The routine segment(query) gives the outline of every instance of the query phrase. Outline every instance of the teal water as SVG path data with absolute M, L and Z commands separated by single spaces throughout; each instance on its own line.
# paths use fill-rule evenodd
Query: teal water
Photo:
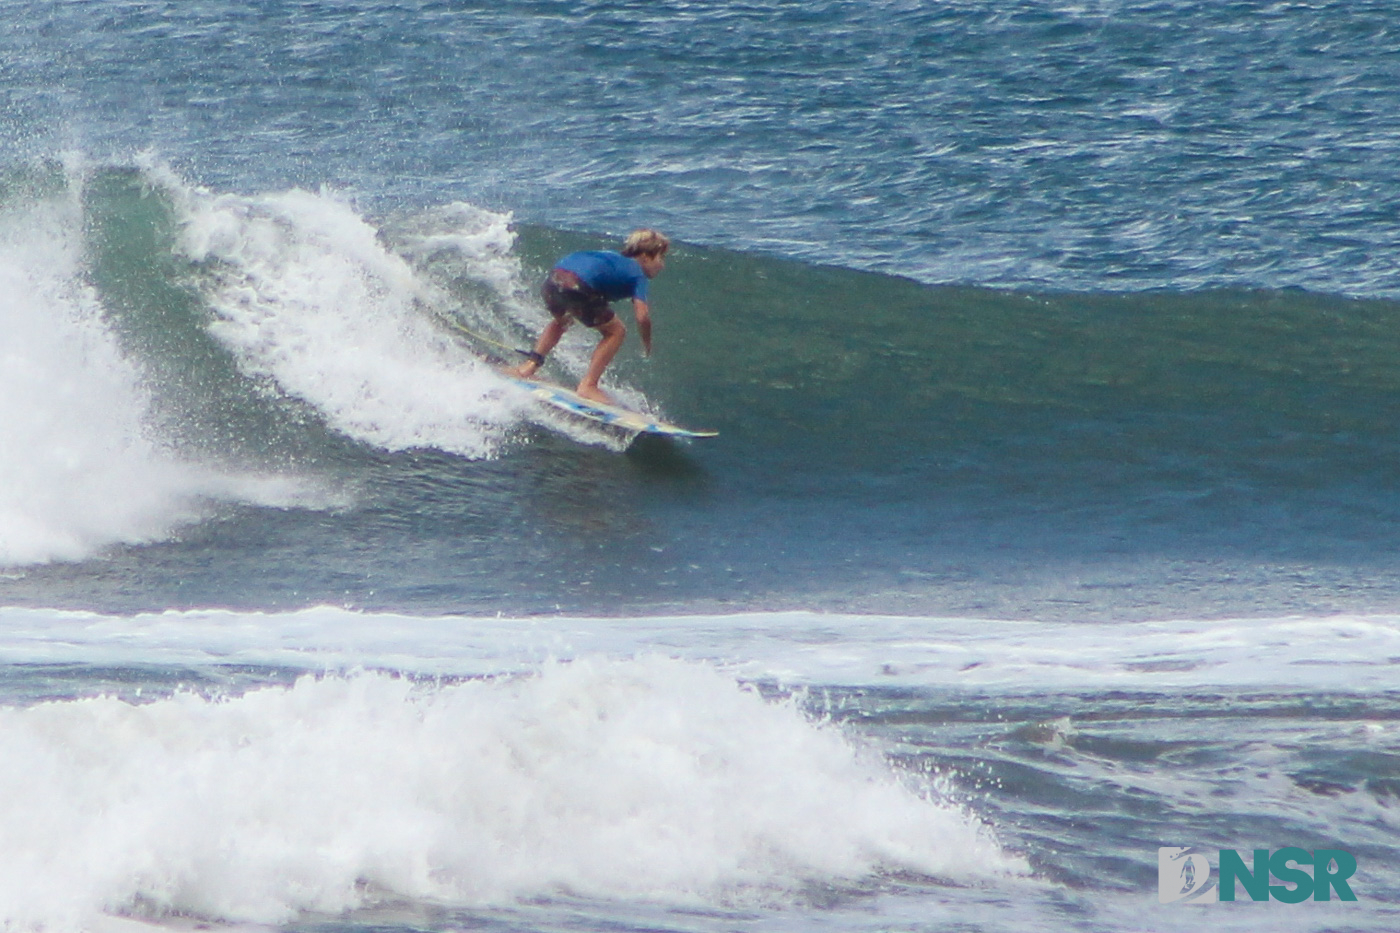
M 1103 930 L 1175 929 L 1384 930 L 1395 928 L 1398 420 L 1395 17 L 1385 3 L 1012 2 L 616 3 L 25 2 L 9 3 L 0 49 L 0 852 L 0 927 L 19 931 L 244 924 L 266 929 Z M 608 382 L 625 401 L 721 434 L 689 444 L 621 436 L 536 409 L 493 376 L 456 324 L 509 346 L 525 346 L 543 321 L 535 286 L 555 256 L 660 225 L 678 244 L 655 287 L 656 355 L 643 361 L 631 337 Z M 1159 905 L 1155 850 L 1161 846 L 1346 848 L 1359 858 L 1354 904 Z M 574 333 L 550 360 L 552 378 L 575 379 L 592 345 Z

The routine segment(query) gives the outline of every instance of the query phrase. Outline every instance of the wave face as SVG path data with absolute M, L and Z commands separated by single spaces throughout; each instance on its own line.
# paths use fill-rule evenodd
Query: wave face
M 219 193 L 188 184 L 155 163 L 126 166 L 36 170 L 10 197 L 5 261 L 20 300 L 7 308 L 23 365 L 6 369 L 18 445 L 5 448 L 14 489 L 5 558 L 12 567 L 97 554 L 148 560 L 116 546 L 193 534 L 199 544 L 161 552 L 178 565 L 204 547 L 226 548 L 229 568 L 178 574 L 200 599 L 229 600 L 244 573 L 283 575 L 242 539 L 289 535 L 278 560 L 312 572 L 256 599 L 422 605 L 427 610 L 666 603 L 789 606 L 799 590 L 833 608 L 966 610 L 977 599 L 1012 615 L 1049 601 L 1152 613 L 1184 585 L 1209 607 L 1233 579 L 1270 611 L 1365 607 L 1396 592 L 1389 548 L 1400 514 L 1392 464 L 1400 457 L 1400 305 L 1283 291 L 1079 295 L 954 288 L 682 244 L 657 286 L 657 359 L 624 352 L 611 374 L 623 399 L 722 433 L 717 444 L 632 444 L 615 436 L 535 410 L 497 379 L 477 353 L 528 344 L 542 321 L 533 285 L 554 255 L 599 239 L 510 223 L 510 217 L 459 204 L 372 218 L 334 192 Z M 592 348 L 588 335 L 573 333 L 554 356 L 554 378 L 575 379 Z M 6 583 L 7 599 L 35 600 L 59 579 L 35 570 Z M 129 607 L 159 605 L 160 582 Z M 211 512 L 218 501 L 255 509 Z
M 160 170 L 39 164 L 6 177 L 0 212 L 0 275 L 5 285 L 4 452 L 0 457 L 0 562 L 10 566 L 90 557 L 115 544 L 166 540 L 183 528 L 219 514 L 219 505 L 332 508 L 345 498 L 319 481 L 314 462 L 348 440 L 401 449 L 419 442 L 424 430 L 439 447 L 479 457 L 491 448 L 492 409 L 481 402 L 480 365 L 433 366 L 433 339 L 399 333 L 405 294 L 394 291 L 394 256 L 362 241 L 375 235 L 336 201 L 293 192 L 265 205 L 256 199 L 218 198 L 178 184 Z M 347 242 L 323 247 L 339 233 Z M 421 314 L 410 320 L 426 330 Z

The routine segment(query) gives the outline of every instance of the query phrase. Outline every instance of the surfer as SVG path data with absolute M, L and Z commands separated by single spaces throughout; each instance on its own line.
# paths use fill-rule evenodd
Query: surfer
M 624 242 L 621 252 L 600 250 L 575 252 L 560 259 L 544 281 L 540 292 L 552 317 L 525 361 L 512 372 L 527 379 L 536 372 L 575 319 L 599 332 L 600 339 L 576 393 L 585 398 L 609 404 L 612 400 L 599 386 L 599 380 L 625 339 L 626 329 L 610 307 L 610 302 L 630 298 L 646 357 L 651 354 L 651 323 L 648 296 L 649 281 L 662 271 L 670 244 L 668 238 L 656 230 L 643 228 L 633 231 Z

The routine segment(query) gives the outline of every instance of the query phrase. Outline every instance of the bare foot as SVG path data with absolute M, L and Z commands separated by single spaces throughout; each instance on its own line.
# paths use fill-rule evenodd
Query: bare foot
M 590 386 L 581 384 L 575 390 L 576 394 L 583 398 L 605 404 L 613 405 L 616 404 L 612 397 L 595 385 Z

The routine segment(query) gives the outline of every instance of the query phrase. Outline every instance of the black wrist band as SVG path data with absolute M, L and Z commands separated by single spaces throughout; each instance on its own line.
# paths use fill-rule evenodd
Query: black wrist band
M 532 350 L 530 351 L 517 351 L 519 352 L 528 359 L 532 361 L 538 366 L 542 366 L 545 361 L 545 356 Z

